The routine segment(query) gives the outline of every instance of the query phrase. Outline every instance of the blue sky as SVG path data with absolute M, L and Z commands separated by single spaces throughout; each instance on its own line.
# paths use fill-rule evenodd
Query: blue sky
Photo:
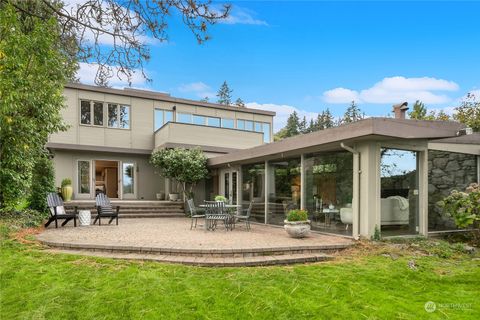
M 355 99 L 365 114 L 381 116 L 389 114 L 393 103 L 422 99 L 429 108 L 451 110 L 466 93 L 472 91 L 480 93 L 480 1 L 462 2 L 413 2 L 375 1 L 371 2 L 283 1 L 233 1 L 232 16 L 228 21 L 209 27 L 212 40 L 199 46 L 190 32 L 174 17 L 170 20 L 169 42 L 151 47 L 151 59 L 146 68 L 153 82 L 147 84 L 139 77 L 134 78 L 133 86 L 168 92 L 175 96 L 200 100 L 206 95 L 215 101 L 215 93 L 225 79 L 231 86 L 234 98 L 241 97 L 249 106 L 277 111 L 276 130 L 282 125 L 289 113 L 295 110 L 308 117 L 328 107 L 338 116 L 343 113 L 350 100 Z M 80 78 L 85 82 L 90 82 L 86 73 Z M 123 86 L 118 80 L 111 85 Z

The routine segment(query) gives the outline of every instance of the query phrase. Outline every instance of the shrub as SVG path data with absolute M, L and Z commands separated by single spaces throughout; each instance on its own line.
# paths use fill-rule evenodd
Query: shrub
M 229 200 L 225 197 L 221 195 L 217 195 L 216 197 L 215 195 L 215 201 L 227 203 L 228 201 Z
M 480 187 L 477 183 L 473 183 L 468 187 L 467 187 L 465 192 L 460 192 L 454 189 L 448 196 L 438 203 L 443 209 L 445 214 L 454 218 L 455 223 L 458 227 L 465 228 L 477 224 L 480 220 Z
M 290 210 L 287 215 L 287 221 L 304 221 L 308 220 L 308 215 L 307 211 L 303 210 L 296 209 L 294 210 Z
M 61 183 L 61 186 L 62 188 L 67 186 L 71 186 L 72 184 L 72 182 L 70 178 L 64 178 Z
M 46 195 L 50 192 L 55 192 L 54 177 L 54 170 L 52 161 L 46 156 L 39 159 L 35 165 L 32 178 L 32 184 L 30 198 L 30 208 L 38 211 L 43 212 L 47 211 Z

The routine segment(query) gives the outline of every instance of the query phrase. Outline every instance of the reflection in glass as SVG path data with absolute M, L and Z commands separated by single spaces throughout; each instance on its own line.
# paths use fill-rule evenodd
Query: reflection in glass
M 82 100 L 81 103 L 81 124 L 91 125 L 91 108 L 90 101 L 86 101 Z
M 229 183 L 230 174 L 231 173 L 227 172 L 225 173 L 224 174 L 224 197 L 229 200 L 230 200 L 230 196 Z
M 253 131 L 253 121 L 250 121 L 246 120 L 245 123 L 245 130 L 252 131 Z
M 121 106 L 120 107 L 120 112 L 119 127 L 125 129 L 129 129 L 130 121 L 130 107 L 128 106 L 123 105 Z
M 90 162 L 88 161 L 78 161 L 78 192 L 81 194 L 89 194 L 90 192 Z
M 206 123 L 206 118 L 205 116 L 193 115 L 193 124 L 200 125 L 205 125 Z
M 418 197 L 419 193 L 418 186 L 417 152 L 413 151 L 402 150 L 386 148 L 381 148 L 381 200 L 381 232 L 382 236 L 392 236 L 418 233 Z
M 232 119 L 226 118 L 222 118 L 222 127 L 225 128 L 234 128 L 234 120 Z
M 260 122 L 255 122 L 255 131 L 258 132 L 263 132 L 262 125 L 262 123 Z
M 300 158 L 294 158 L 292 159 L 285 159 L 269 161 L 268 174 L 268 210 L 267 223 L 272 224 L 282 225 L 288 211 L 300 208 L 301 186 L 301 175 Z
M 132 163 L 123 163 L 123 174 L 122 178 L 123 188 L 123 194 L 133 194 L 134 192 L 134 164 Z
M 216 127 L 220 127 L 220 118 L 208 117 L 207 120 L 207 125 L 210 126 Z
M 244 130 L 245 128 L 245 120 L 237 120 L 237 129 Z
M 192 123 L 192 116 L 191 114 L 183 113 L 177 113 L 177 117 L 176 121 L 180 123 L 185 123 L 189 124 Z
M 110 127 L 114 128 L 118 127 L 118 105 L 114 104 L 108 104 L 108 127 Z
M 304 161 L 305 167 L 305 206 L 310 218 L 312 229 L 322 231 L 346 235 L 351 235 L 352 231 L 353 213 L 352 209 L 353 181 L 353 155 L 349 152 L 334 152 L 330 153 L 325 153 L 307 154 Z
M 237 172 L 232 172 L 232 199 L 231 203 L 233 204 L 237 204 Z
M 264 142 L 267 143 L 271 142 L 270 141 L 270 124 L 268 123 L 263 123 Z
M 154 114 L 154 130 L 156 131 L 163 126 L 164 122 L 164 111 L 160 109 L 155 109 Z
M 165 118 L 164 123 L 172 122 L 173 120 L 173 111 L 165 111 L 164 114 Z
M 264 184 L 265 178 L 265 168 L 264 163 L 259 164 L 243 165 L 242 168 L 242 191 L 242 209 L 247 209 L 251 201 L 253 201 L 251 216 L 251 220 L 254 221 L 264 223 L 265 221 L 265 200 L 264 196 L 265 192 L 265 188 Z
M 104 126 L 103 125 L 103 103 L 98 102 L 94 102 L 93 109 L 94 107 L 94 125 Z

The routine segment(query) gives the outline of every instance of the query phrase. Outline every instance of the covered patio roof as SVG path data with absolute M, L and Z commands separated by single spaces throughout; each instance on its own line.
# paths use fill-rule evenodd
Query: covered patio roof
M 433 121 L 386 118 L 368 118 L 350 124 L 306 134 L 296 136 L 276 142 L 234 152 L 209 159 L 208 164 L 212 167 L 217 167 L 227 164 L 253 162 L 260 159 L 267 160 L 278 156 L 279 155 L 285 157 L 295 154 L 316 151 L 330 151 L 341 150 L 340 142 L 349 143 L 366 140 L 419 139 L 437 139 L 455 137 L 458 131 L 466 126 L 457 122 L 447 121 Z

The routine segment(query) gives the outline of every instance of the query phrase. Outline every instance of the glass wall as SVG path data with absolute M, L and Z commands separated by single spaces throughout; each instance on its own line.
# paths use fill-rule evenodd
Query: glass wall
M 478 169 L 477 156 L 468 154 L 456 153 L 443 151 L 429 150 L 428 155 L 428 231 L 438 231 L 453 230 L 457 229 L 455 224 L 453 218 L 449 217 L 444 214 L 443 209 L 437 203 L 450 194 L 452 190 L 464 191 L 471 183 L 478 182 Z
M 265 166 L 263 162 L 258 164 L 244 165 L 241 170 L 242 178 L 242 202 L 241 204 L 243 209 L 247 209 L 251 201 L 253 201 L 253 205 L 251 215 L 251 220 L 262 223 L 265 223 L 265 200 L 264 196 L 265 192 L 265 187 L 264 183 L 265 179 Z
M 81 160 L 79 161 L 78 162 L 78 176 L 77 183 L 78 181 L 77 192 L 80 194 L 89 194 L 90 192 L 90 161 L 86 160 Z
M 291 159 L 285 159 L 270 161 L 268 163 L 268 198 L 267 223 L 271 224 L 282 225 L 289 210 L 300 208 L 301 186 L 301 158 L 293 158 Z
M 385 148 L 381 148 L 381 161 L 380 165 L 381 175 L 381 232 L 382 236 L 413 235 L 418 233 L 418 223 L 419 219 L 418 214 L 419 193 L 418 184 L 419 184 L 418 173 L 417 152 L 413 151 Z
M 352 236 L 352 230 L 353 215 L 352 206 L 353 184 L 353 155 L 349 152 L 336 152 L 332 153 L 323 153 L 307 154 L 304 159 L 305 181 L 305 209 L 308 211 L 311 222 L 312 229 L 320 231 L 329 232 Z
M 122 179 L 123 193 L 124 195 L 129 194 L 134 194 L 134 173 L 135 175 L 134 169 L 135 167 L 134 163 L 123 163 L 122 168 Z

